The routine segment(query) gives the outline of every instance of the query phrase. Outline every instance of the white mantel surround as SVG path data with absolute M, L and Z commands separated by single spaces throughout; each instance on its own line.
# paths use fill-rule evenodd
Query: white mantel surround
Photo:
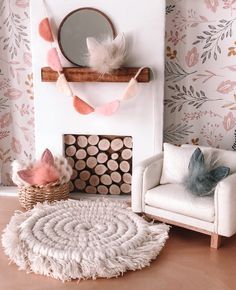
M 55 83 L 41 83 L 41 67 L 47 66 L 46 57 L 47 52 L 51 45 L 39 37 L 38 30 L 39 22 L 45 17 L 42 0 L 31 0 L 32 49 L 34 78 L 35 118 L 36 156 L 40 156 L 46 146 L 56 154 L 63 154 L 63 148 L 62 135 L 66 133 L 73 134 L 88 134 L 132 136 L 134 145 L 133 152 L 133 165 L 140 161 L 161 151 L 163 130 L 163 101 L 164 79 L 164 37 L 165 15 L 165 0 L 150 0 L 146 1 L 128 0 L 124 1 L 118 0 L 46 0 L 53 13 L 57 26 L 69 12 L 81 7 L 93 7 L 103 11 L 108 15 L 114 24 L 117 32 L 124 32 L 127 37 L 129 45 L 129 57 L 125 66 L 148 66 L 153 70 L 154 79 L 150 83 L 140 84 L 140 91 L 136 98 L 123 103 L 119 111 L 113 117 L 105 117 L 95 114 L 84 116 L 77 113 L 73 108 L 72 99 L 57 92 Z M 94 106 L 114 100 L 121 95 L 127 84 L 117 83 L 73 83 L 72 86 L 78 95 Z M 74 66 L 62 58 L 63 66 Z

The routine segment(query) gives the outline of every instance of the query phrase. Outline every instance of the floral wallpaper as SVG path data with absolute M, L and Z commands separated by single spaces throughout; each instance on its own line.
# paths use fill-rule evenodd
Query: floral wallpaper
M 236 132 L 236 15 L 236 0 L 167 0 L 166 13 L 166 85 L 165 90 L 164 141 L 179 145 L 183 143 L 190 143 L 227 149 L 236 150 L 235 136 Z
M 2 173 L 1 179 L 4 185 L 11 185 L 10 170 L 10 164 L 13 159 L 32 159 L 34 152 L 34 120 L 32 72 L 31 65 L 29 14 L 29 0 L 0 0 L 0 165 Z
M 236 0 L 166 0 L 166 70 L 164 140 L 174 144 L 190 143 L 236 150 L 236 77 L 236 17 Z M 33 79 L 31 65 L 29 15 L 29 0 L 0 0 L 0 167 L 2 162 L 2 182 L 6 185 L 11 184 L 10 171 L 10 164 L 13 159 L 32 159 L 34 154 L 34 118 L 33 95 Z

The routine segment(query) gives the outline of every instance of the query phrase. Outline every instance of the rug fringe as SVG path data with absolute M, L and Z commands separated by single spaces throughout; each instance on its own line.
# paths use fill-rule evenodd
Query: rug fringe
M 76 201 L 56 202 L 51 205 L 46 203 L 42 204 L 38 204 L 31 210 L 25 213 L 15 213 L 10 222 L 5 229 L 2 236 L 2 244 L 6 254 L 10 260 L 18 265 L 20 270 L 24 270 L 52 277 L 64 281 L 68 281 L 72 279 L 95 279 L 98 277 L 108 278 L 117 277 L 129 270 L 133 271 L 149 266 L 151 261 L 156 258 L 168 239 L 168 232 L 170 227 L 164 224 L 156 224 L 148 223 L 128 209 L 126 204 L 118 202 L 104 200 L 96 201 Z M 42 212 L 50 213 L 52 207 L 68 209 L 76 205 L 79 206 L 92 208 L 98 206 L 104 209 L 110 206 L 119 207 L 123 210 L 127 210 L 127 216 L 132 216 L 133 221 L 136 222 L 142 235 L 133 242 L 131 237 L 126 247 L 125 242 L 118 247 L 119 238 L 116 242 L 115 247 L 107 247 L 104 253 L 86 251 L 86 258 L 77 256 L 72 259 L 68 253 L 68 258 L 59 255 L 55 258 L 49 250 L 45 250 L 45 254 L 37 253 L 41 251 L 31 244 L 30 237 L 27 230 L 34 216 L 36 220 Z

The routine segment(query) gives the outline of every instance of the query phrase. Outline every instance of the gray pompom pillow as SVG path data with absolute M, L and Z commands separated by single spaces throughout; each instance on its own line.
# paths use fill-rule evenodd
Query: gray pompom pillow
M 210 168 L 211 166 L 205 162 L 204 156 L 200 148 L 197 148 L 191 156 L 188 168 L 188 173 L 184 180 L 184 185 L 187 190 L 195 195 L 200 196 L 207 196 L 213 194 L 216 186 L 219 181 L 228 176 L 230 172 L 230 168 L 223 166 L 219 166 L 213 169 Z

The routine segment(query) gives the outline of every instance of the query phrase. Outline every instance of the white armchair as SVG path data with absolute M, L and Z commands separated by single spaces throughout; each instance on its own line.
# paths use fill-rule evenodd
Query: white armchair
M 211 236 L 211 248 L 217 248 L 220 246 L 221 236 L 230 237 L 236 233 L 236 173 L 229 176 L 217 184 L 214 196 L 201 197 L 195 196 L 188 192 L 182 184 L 166 184 L 160 185 L 160 181 L 162 172 L 163 160 L 163 152 L 142 162 L 135 167 L 133 174 L 132 197 L 132 210 L 137 213 L 143 213 L 150 218 L 189 229 L 203 233 Z

